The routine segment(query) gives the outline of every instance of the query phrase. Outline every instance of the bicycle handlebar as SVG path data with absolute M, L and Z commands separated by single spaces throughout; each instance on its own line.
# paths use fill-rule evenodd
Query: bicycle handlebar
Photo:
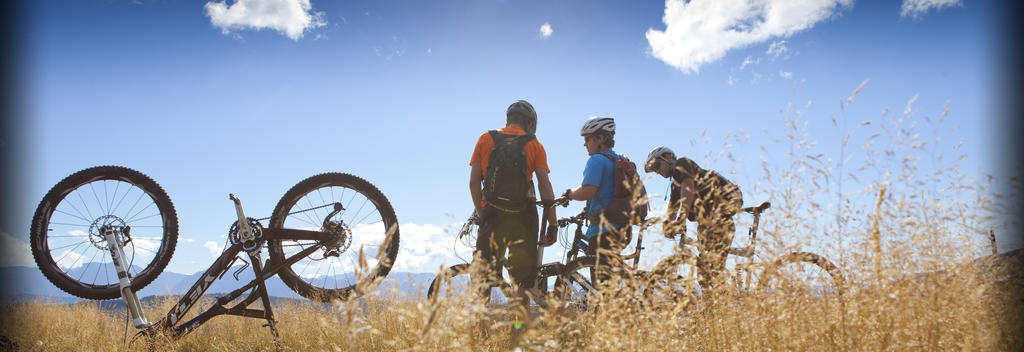
M 771 204 L 769 201 L 766 201 L 755 207 L 751 207 L 743 208 L 741 210 L 748 213 L 754 214 L 758 214 L 769 208 L 770 208 Z
M 549 201 L 539 200 L 533 201 L 533 204 L 544 208 L 558 206 L 568 207 L 569 199 L 565 197 L 559 197 Z M 468 226 L 473 225 L 479 225 L 480 221 L 479 214 L 474 210 L 464 225 L 459 237 L 461 237 L 468 233 Z M 564 227 L 561 220 L 559 220 L 559 227 Z
M 586 213 L 581 211 L 580 213 L 576 215 L 571 217 L 558 219 L 557 223 L 559 227 L 566 227 L 570 225 L 570 224 L 574 224 L 582 226 L 582 225 L 586 220 Z

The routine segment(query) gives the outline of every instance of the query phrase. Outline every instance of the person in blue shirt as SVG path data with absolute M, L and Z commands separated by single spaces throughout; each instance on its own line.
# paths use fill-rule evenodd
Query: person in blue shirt
M 584 176 L 581 186 L 566 191 L 563 196 L 573 200 L 588 202 L 587 211 L 589 226 L 585 234 L 588 244 L 587 255 L 593 255 L 600 251 L 616 256 L 624 246 L 626 238 L 622 232 L 617 229 L 618 225 L 601 220 L 601 211 L 604 206 L 612 203 L 615 187 L 614 180 L 615 162 L 601 153 L 606 153 L 618 158 L 617 154 L 612 149 L 614 145 L 615 123 L 612 117 L 591 117 L 584 124 L 581 130 L 581 134 L 584 138 L 584 145 L 589 155 L 584 171 Z

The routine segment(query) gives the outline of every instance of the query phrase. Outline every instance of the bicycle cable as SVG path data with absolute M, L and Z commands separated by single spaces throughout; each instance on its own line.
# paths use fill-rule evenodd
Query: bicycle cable
M 284 216 L 288 216 L 297 214 L 331 206 L 334 206 L 337 202 L 331 203 L 307 209 L 297 211 L 289 213 Z M 257 222 L 271 219 L 273 216 L 266 217 L 255 219 Z M 226 240 L 224 248 L 226 250 L 230 242 L 230 236 Z M 264 243 L 261 247 L 261 250 L 268 247 L 268 243 Z M 300 246 L 302 244 L 295 244 Z
M 473 234 L 479 225 L 472 225 L 468 223 L 471 221 L 467 221 L 467 224 L 463 226 L 463 228 L 459 230 L 459 234 L 457 236 L 457 241 L 453 242 L 453 253 L 461 260 L 465 263 L 472 263 L 471 259 L 467 260 L 458 254 L 457 249 L 458 244 L 461 243 L 465 246 L 469 248 L 475 248 L 476 236 Z M 464 235 L 463 233 L 463 229 L 467 229 Z
M 568 249 L 571 245 L 571 244 L 567 238 L 570 232 L 567 225 L 564 229 L 564 233 L 565 233 L 560 240 L 560 244 L 561 244 L 563 248 L 563 252 L 561 258 L 566 258 L 566 256 Z

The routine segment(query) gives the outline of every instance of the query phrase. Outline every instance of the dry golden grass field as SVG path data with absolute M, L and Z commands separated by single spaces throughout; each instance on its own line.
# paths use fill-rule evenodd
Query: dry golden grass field
M 527 328 L 516 334 L 507 309 L 463 297 L 435 302 L 363 298 L 360 302 L 338 303 L 325 309 L 319 304 L 286 304 L 276 308 L 283 349 L 298 351 L 481 350 L 603 350 L 799 351 L 966 350 L 1019 350 L 1021 345 L 1021 277 L 1000 277 L 999 273 L 982 274 L 966 268 L 954 273 L 874 286 L 851 292 L 842 304 L 829 303 L 814 295 L 784 296 L 768 293 L 725 294 L 716 305 L 695 304 L 678 311 L 673 303 L 652 301 L 639 303 L 628 289 L 602 296 L 600 308 L 578 313 L 556 309 L 540 311 Z M 3 306 L 3 335 L 10 337 L 22 351 L 103 351 L 148 349 L 144 338 L 128 346 L 124 345 L 125 317 L 89 303 L 69 305 L 30 303 Z M 274 340 L 268 328 L 261 327 L 263 320 L 235 317 L 218 317 L 179 341 L 157 341 L 157 350 L 202 351 L 250 351 L 275 350 Z M 175 302 L 168 300 L 145 308 L 149 312 L 164 312 Z M 135 329 L 128 329 L 129 341 Z
M 771 132 L 787 153 L 765 156 L 759 184 L 742 186 L 745 194 L 762 194 L 772 201 L 772 212 L 762 220 L 758 256 L 765 260 L 800 249 L 826 255 L 846 276 L 843 296 L 816 294 L 812 291 L 722 290 L 714 302 L 709 299 L 677 300 L 665 293 L 643 294 L 643 280 L 610 287 L 593 297 L 595 308 L 580 312 L 569 309 L 538 309 L 520 332 L 513 328 L 514 316 L 506 307 L 491 305 L 463 296 L 437 300 L 370 297 L 325 306 L 306 301 L 275 306 L 282 348 L 291 351 L 493 350 L 696 351 L 1007 351 L 1024 349 L 1024 273 L 1021 256 L 992 256 L 994 243 L 990 233 L 1012 233 L 1020 230 L 1019 181 L 969 175 L 959 169 L 967 156 L 957 154 L 957 146 L 934 137 L 946 116 L 884 113 L 875 119 L 853 122 L 859 127 L 848 129 L 844 114 L 831 118 L 837 135 L 815 138 L 839 141 L 838 154 L 822 153 L 820 144 L 809 136 L 799 107 L 783 110 L 779 130 Z M 71 305 L 32 303 L 0 305 L 1 333 L 23 351 L 112 351 L 149 349 L 144 340 L 126 346 L 135 331 L 125 326 L 125 316 L 88 302 Z M 156 341 L 155 350 L 194 351 L 274 351 L 274 338 L 262 320 L 228 316 L 215 318 L 179 341 Z M 734 134 L 719 154 L 690 157 L 729 166 L 734 157 L 728 146 L 745 139 Z M 176 302 L 170 299 L 144 307 L 152 321 Z M 739 220 L 735 246 L 743 246 L 748 220 Z M 210 305 L 208 301 L 197 306 L 191 314 Z M 852 103 L 857 91 L 844 104 Z

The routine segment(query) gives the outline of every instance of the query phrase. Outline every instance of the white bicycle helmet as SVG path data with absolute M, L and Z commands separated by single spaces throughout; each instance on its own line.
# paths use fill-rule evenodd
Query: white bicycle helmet
M 584 124 L 581 130 L 581 136 L 583 136 L 597 132 L 604 131 L 614 135 L 615 131 L 615 123 L 613 118 L 609 117 L 601 117 L 595 116 L 589 118 Z
M 649 173 L 655 171 L 652 169 L 655 159 L 656 159 L 666 154 L 675 154 L 669 147 L 660 146 L 653 149 L 649 154 L 646 161 L 645 166 L 645 172 Z

